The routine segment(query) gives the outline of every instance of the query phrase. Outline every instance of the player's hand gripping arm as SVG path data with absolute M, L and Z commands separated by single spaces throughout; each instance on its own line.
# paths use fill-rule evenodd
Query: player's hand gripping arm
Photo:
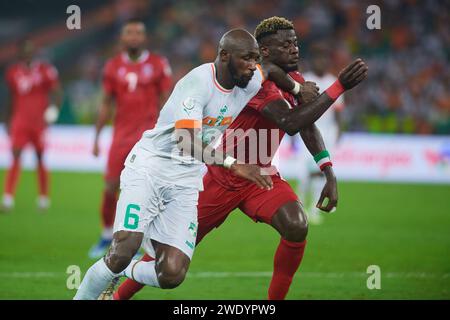
M 309 102 L 316 98 L 319 94 L 319 89 L 314 82 L 306 81 L 303 85 L 297 82 L 288 74 L 278 66 L 270 62 L 265 62 L 261 64 L 263 72 L 265 77 L 272 81 L 280 88 L 285 91 L 290 92 L 297 96 L 304 103 Z
M 93 155 L 97 157 L 99 154 L 99 139 L 101 131 L 106 124 L 112 116 L 113 108 L 113 97 L 111 94 L 105 93 L 103 97 L 95 127 L 95 135 L 93 149 L 92 151 Z
M 337 81 L 317 98 L 311 102 L 305 104 L 300 108 L 290 109 L 292 108 L 280 108 L 278 100 L 269 103 L 264 108 L 262 114 L 276 123 L 279 128 L 285 131 L 288 135 L 293 135 L 298 132 L 303 128 L 309 126 L 319 119 L 323 114 L 334 102 L 340 94 L 347 90 L 349 90 L 357 85 L 365 79 L 367 75 L 368 69 L 365 63 L 361 59 L 357 59 L 343 69 L 340 73 Z
M 316 206 L 321 210 L 328 212 L 334 209 L 333 208 L 337 207 L 338 200 L 338 196 L 337 183 L 335 175 L 331 165 L 324 167 L 323 172 L 326 178 L 326 182 L 323 188 L 321 193 L 320 198 Z M 306 146 L 309 151 L 313 156 L 318 154 L 326 149 L 324 143 L 322 136 L 315 124 L 313 124 L 300 130 L 300 135 Z M 328 201 L 325 206 L 324 201 L 326 198 Z
M 200 129 L 193 129 L 179 128 L 181 129 L 176 129 L 177 145 L 181 152 L 185 155 L 189 155 L 200 161 L 210 165 L 215 165 L 222 166 L 230 170 L 239 177 L 246 179 L 255 183 L 260 187 L 268 190 L 272 189 L 273 184 L 270 176 L 261 174 L 261 171 L 259 166 L 252 164 L 238 164 L 236 159 L 229 156 L 225 153 L 203 142 L 199 135 Z

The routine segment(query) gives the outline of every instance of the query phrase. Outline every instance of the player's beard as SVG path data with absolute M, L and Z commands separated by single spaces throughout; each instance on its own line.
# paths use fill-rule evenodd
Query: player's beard
M 237 73 L 238 75 L 237 69 L 233 60 L 233 58 L 231 58 L 228 64 L 228 69 L 232 77 L 233 81 L 235 85 L 241 88 L 246 88 L 251 78 L 249 79 L 243 76 L 239 77 L 238 77 Z
M 136 58 L 140 55 L 141 49 L 140 47 L 127 47 L 127 52 L 130 57 Z

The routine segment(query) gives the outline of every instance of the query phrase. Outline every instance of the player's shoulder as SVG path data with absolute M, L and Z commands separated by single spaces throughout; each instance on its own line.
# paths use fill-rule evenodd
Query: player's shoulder
M 51 62 L 44 60 L 40 60 L 36 62 L 38 69 L 42 71 L 43 72 L 49 73 L 56 76 L 58 73 L 57 69 Z
M 16 72 L 16 70 L 18 70 L 20 66 L 20 63 L 18 62 L 13 62 L 15 63 L 10 63 L 10 64 L 6 66 L 5 71 L 6 74 L 8 74 Z
M 148 61 L 146 62 L 150 62 L 158 64 L 167 64 L 168 62 L 168 58 L 163 55 L 158 53 L 150 52 L 146 60 Z
M 32 62 L 34 63 L 40 68 L 51 68 L 55 66 L 49 61 L 45 60 L 37 60 Z
M 185 75 L 182 79 L 185 81 L 192 81 L 207 84 L 211 84 L 214 80 L 214 64 L 210 63 L 206 63 L 201 65 L 194 68 Z

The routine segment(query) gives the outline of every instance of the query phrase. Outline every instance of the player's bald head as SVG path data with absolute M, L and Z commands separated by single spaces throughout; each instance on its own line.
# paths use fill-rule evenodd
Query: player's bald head
M 234 29 L 225 33 L 220 40 L 218 52 L 222 52 L 223 50 L 229 53 L 239 52 L 246 51 L 258 50 L 258 44 L 255 38 L 247 31 L 243 29 Z
M 225 33 L 222 37 L 219 43 L 218 54 L 216 62 L 220 70 L 228 74 L 228 77 L 232 79 L 234 85 L 237 85 L 238 87 L 245 88 L 251 79 L 256 68 L 256 65 L 259 61 L 259 47 L 255 37 L 247 31 L 243 29 L 234 29 Z

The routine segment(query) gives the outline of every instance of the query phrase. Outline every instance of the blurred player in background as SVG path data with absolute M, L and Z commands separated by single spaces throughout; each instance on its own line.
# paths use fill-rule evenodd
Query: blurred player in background
M 109 120 L 113 112 L 114 101 L 116 106 L 113 124 L 114 129 L 112 142 L 108 158 L 101 209 L 101 217 L 103 229 L 99 242 L 89 250 L 89 258 L 97 259 L 104 255 L 111 242 L 113 234 L 113 228 L 120 174 L 123 168 L 126 157 L 134 145 L 140 138 L 145 130 L 153 128 L 158 117 L 160 108 L 169 96 L 172 87 L 171 70 L 166 58 L 152 53 L 145 49 L 146 41 L 146 31 L 144 23 L 138 20 L 133 19 L 125 23 L 121 31 L 120 39 L 124 51 L 107 61 L 104 69 L 103 82 L 104 95 L 97 122 L 93 153 L 97 157 L 99 153 L 99 138 L 101 130 Z
M 304 150 L 301 155 L 304 158 L 302 163 L 306 163 L 306 177 L 303 176 L 299 177 L 299 188 L 304 196 L 307 204 L 307 212 L 310 224 L 320 224 L 324 218 L 315 204 L 320 197 L 325 178 L 317 166 L 312 156 Z M 311 70 L 304 74 L 305 79 L 316 83 L 319 88 L 323 90 L 333 84 L 337 79 L 333 74 L 329 72 L 331 53 L 325 43 L 319 42 L 311 46 Z M 341 134 L 341 112 L 344 107 L 344 103 L 343 96 L 340 96 L 315 124 L 322 134 L 325 144 L 332 155 Z M 297 171 L 302 173 L 302 170 Z
M 331 84 L 325 93 L 316 99 L 318 89 L 313 82 L 305 83 L 301 74 L 297 71 L 299 55 L 297 40 L 293 24 L 285 18 L 273 17 L 260 22 L 255 32 L 263 58 L 262 63 L 265 69 L 270 63 L 279 66 L 296 81 L 296 85 L 290 92 L 284 91 L 271 81 L 265 81 L 259 92 L 247 105 L 226 131 L 223 140 L 223 149 L 232 150 L 238 159 L 238 163 L 250 163 L 250 158 L 257 156 L 258 165 L 268 170 L 277 168 L 271 167 L 271 161 L 285 132 L 291 135 L 299 133 L 313 155 L 324 154 L 326 150 L 320 133 L 313 123 L 333 104 L 339 94 L 359 84 L 367 75 L 367 68 L 362 61 L 357 60 L 341 71 L 339 80 Z M 308 225 L 305 213 L 297 196 L 288 183 L 275 171 L 271 173 L 273 188 L 269 190 L 260 188 L 248 181 L 221 167 L 208 165 L 208 170 L 203 180 L 205 190 L 199 195 L 197 244 L 211 231 L 221 225 L 232 211 L 238 208 L 256 222 L 262 222 L 272 226 L 282 236 L 274 257 L 274 270 L 268 293 L 268 298 L 278 300 L 286 297 L 293 278 L 302 260 L 306 244 Z M 325 162 L 320 168 L 326 178 L 318 205 L 322 210 L 331 211 L 337 204 L 337 184 L 330 162 Z M 113 300 L 128 299 L 143 286 L 128 278 L 113 295 Z M 236 144 L 233 130 L 244 132 L 249 135 L 251 130 L 258 130 L 257 141 L 250 141 L 239 135 Z M 268 147 L 263 153 L 263 157 L 269 156 L 265 163 L 260 159 L 260 149 L 255 150 L 257 155 L 251 153 L 251 144 Z M 146 254 L 142 260 L 149 261 L 154 259 Z M 300 102 L 294 97 L 300 92 Z M 238 150 L 245 150 L 244 155 L 239 155 Z M 267 131 L 266 139 L 260 134 Z M 323 203 L 325 198 L 329 199 L 328 204 Z
M 6 81 L 9 91 L 10 99 L 6 106 L 6 127 L 11 143 L 13 160 L 6 176 L 2 205 L 2 210 L 7 211 L 14 207 L 14 197 L 21 168 L 20 160 L 22 152 L 26 145 L 30 143 L 34 148 L 37 159 L 37 172 L 39 192 L 37 203 L 39 209 L 44 210 L 48 208 L 50 204 L 48 192 L 49 186 L 48 173 L 43 160 L 45 145 L 45 134 L 47 126 L 57 120 L 62 97 L 56 68 L 50 64 L 34 58 L 35 47 L 31 40 L 27 39 L 20 42 L 18 50 L 19 62 L 12 65 L 6 70 Z

